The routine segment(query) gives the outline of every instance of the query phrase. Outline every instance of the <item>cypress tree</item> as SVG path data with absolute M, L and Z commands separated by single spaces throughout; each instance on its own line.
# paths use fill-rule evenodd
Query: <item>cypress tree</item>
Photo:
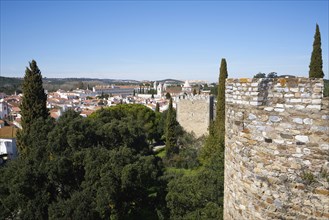
M 17 135 L 17 144 L 21 155 L 27 155 L 27 151 L 33 144 L 35 142 L 34 137 L 31 136 L 31 131 L 32 133 L 34 123 L 40 123 L 40 118 L 45 124 L 45 119 L 49 118 L 49 114 L 48 110 L 46 106 L 47 96 L 44 91 L 42 83 L 42 77 L 41 72 L 38 67 L 36 61 L 32 60 L 33 61 L 29 63 L 29 67 L 26 67 L 25 75 L 23 81 L 22 86 L 23 96 L 22 101 L 20 106 L 22 119 L 21 122 L 22 130 L 19 131 Z
M 175 113 L 173 108 L 172 99 L 171 97 L 170 99 L 169 106 L 167 114 L 166 125 L 166 154 L 167 158 L 169 158 L 178 153 L 177 139 L 176 130 L 177 123 Z
M 158 101 L 156 104 L 155 112 L 160 112 L 160 107 Z
M 309 67 L 310 68 L 309 73 L 309 78 L 323 78 L 324 76 L 323 69 L 322 71 L 323 63 L 322 56 L 321 41 L 321 37 L 319 27 L 317 23 L 316 25 L 316 31 L 314 36 L 313 49 L 311 57 L 311 61 Z
M 223 58 L 221 61 L 218 86 L 217 100 L 216 117 L 214 121 L 210 124 L 209 129 L 209 134 L 206 139 L 205 144 L 200 153 L 200 160 L 204 163 L 209 163 L 214 155 L 218 155 L 218 154 L 222 155 L 224 151 L 225 141 L 225 81 L 228 75 L 227 68 L 227 64 L 225 59 Z M 224 165 L 224 161 L 223 162 Z
M 216 119 L 216 123 L 218 131 L 219 139 L 221 143 L 224 143 L 225 131 L 225 82 L 228 75 L 227 68 L 227 64 L 225 59 L 223 58 L 221 61 L 220 71 L 219 80 L 218 91 L 217 100 Z
M 23 95 L 22 102 L 20 108 L 21 108 L 22 122 L 22 128 L 28 132 L 31 124 L 37 119 L 41 117 L 41 118 L 45 119 L 49 116 L 49 112 L 46 106 L 47 99 L 47 95 L 45 93 L 42 82 L 42 76 L 40 71 L 35 60 L 31 60 L 33 61 L 29 63 L 29 69 L 27 66 L 26 69 L 25 74 L 22 86 Z

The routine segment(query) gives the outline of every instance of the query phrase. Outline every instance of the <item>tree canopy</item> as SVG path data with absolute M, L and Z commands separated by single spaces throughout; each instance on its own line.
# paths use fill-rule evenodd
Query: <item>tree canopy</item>
M 163 209 L 165 205 L 165 188 L 166 184 L 161 178 L 163 171 L 161 159 L 155 156 L 149 147 L 149 141 L 157 131 L 156 113 L 143 105 L 120 105 L 115 107 L 105 108 L 95 113 L 90 117 L 84 118 L 77 113 L 70 110 L 64 113 L 57 122 L 40 118 L 30 124 L 31 130 L 28 143 L 31 151 L 28 155 L 9 162 L 4 167 L 0 167 L 0 191 L 1 195 L 0 212 L 0 219 L 14 218 L 33 219 L 157 219 L 159 215 L 165 215 Z

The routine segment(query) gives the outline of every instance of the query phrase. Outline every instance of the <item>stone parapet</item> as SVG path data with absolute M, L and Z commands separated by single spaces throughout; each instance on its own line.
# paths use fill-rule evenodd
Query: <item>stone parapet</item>
M 227 79 L 226 84 L 226 103 L 231 104 L 238 104 L 256 106 L 266 106 L 274 108 L 277 111 L 282 111 L 287 108 L 291 108 L 300 110 L 305 109 L 312 109 L 321 110 L 321 100 L 323 96 L 323 79 L 293 78 L 258 78 L 253 79 L 241 78 L 239 79 Z
M 293 78 L 284 78 L 268 79 L 226 79 L 226 117 L 225 182 L 224 219 L 329 219 L 329 99 L 323 97 L 323 79 Z

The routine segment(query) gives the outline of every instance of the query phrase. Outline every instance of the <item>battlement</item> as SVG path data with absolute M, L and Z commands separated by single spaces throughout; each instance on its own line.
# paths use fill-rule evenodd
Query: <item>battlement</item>
M 294 78 L 277 78 L 271 79 L 266 78 L 262 79 L 226 79 L 226 122 L 225 145 L 225 182 L 224 219 L 329 219 L 329 205 L 327 201 L 329 194 L 329 98 L 323 98 L 323 90 L 324 84 L 322 79 Z
M 184 95 L 186 94 L 177 96 L 175 100 L 177 101 L 175 102 L 179 102 L 181 100 L 187 100 L 191 101 L 200 100 L 204 100 L 209 102 L 212 96 L 206 95 L 195 95 L 189 94 L 191 95 Z
M 238 104 L 256 106 L 262 106 L 273 107 L 278 111 L 282 111 L 282 109 L 289 108 L 301 110 L 306 109 L 313 109 L 320 110 L 322 105 L 321 101 L 323 96 L 323 92 L 324 84 L 323 79 L 295 78 L 265 78 L 253 79 L 242 78 L 238 79 L 227 79 L 226 84 L 226 104 Z

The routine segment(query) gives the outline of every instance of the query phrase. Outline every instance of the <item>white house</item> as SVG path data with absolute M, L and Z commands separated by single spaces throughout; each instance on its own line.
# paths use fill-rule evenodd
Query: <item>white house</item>
M 8 103 L 6 102 L 2 99 L 0 99 L 0 119 L 3 119 L 9 116 L 9 114 Z
M 17 152 L 16 139 L 14 138 L 0 138 L 0 165 L 3 161 L 8 160 L 15 159 L 17 156 Z

